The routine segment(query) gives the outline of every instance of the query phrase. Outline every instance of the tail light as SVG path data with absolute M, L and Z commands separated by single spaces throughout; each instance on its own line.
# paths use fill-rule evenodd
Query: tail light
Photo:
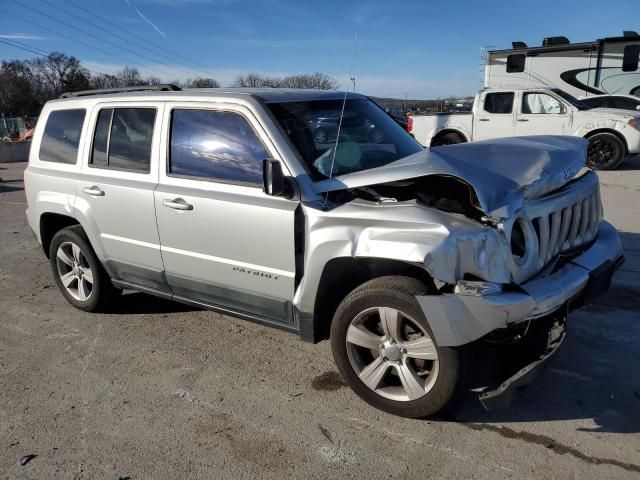
M 413 120 L 412 116 L 409 115 L 407 118 L 407 132 L 411 133 L 413 129 Z

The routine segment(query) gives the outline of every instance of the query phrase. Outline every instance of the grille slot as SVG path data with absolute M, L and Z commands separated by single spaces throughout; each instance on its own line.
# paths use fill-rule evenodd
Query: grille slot
M 594 238 L 597 232 L 597 228 L 602 218 L 602 212 L 599 191 L 597 190 L 589 196 L 558 210 L 540 215 L 532 219 L 538 242 L 538 264 L 540 268 L 545 265 L 554 257 L 560 253 L 581 246 Z

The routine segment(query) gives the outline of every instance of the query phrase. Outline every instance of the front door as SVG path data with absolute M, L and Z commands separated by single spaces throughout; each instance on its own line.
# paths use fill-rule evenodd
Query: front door
M 474 140 L 481 140 L 505 137 L 509 137 L 514 135 L 514 91 L 490 91 L 481 95 L 479 100 L 480 104 L 475 110 L 474 116 L 473 137 Z
M 571 133 L 568 131 L 570 115 L 567 109 L 560 100 L 548 93 L 542 92 L 523 92 L 519 110 L 517 114 L 515 136 L 542 135 L 562 135 Z
M 276 151 L 258 122 L 247 108 L 234 105 L 210 107 L 205 105 L 169 103 L 165 114 L 166 168 L 161 169 L 159 184 L 155 192 L 155 202 L 162 254 L 168 282 L 175 295 L 238 313 L 256 316 L 262 319 L 291 322 L 295 275 L 294 215 L 299 201 L 269 196 L 263 193 L 261 175 L 263 158 L 277 158 Z

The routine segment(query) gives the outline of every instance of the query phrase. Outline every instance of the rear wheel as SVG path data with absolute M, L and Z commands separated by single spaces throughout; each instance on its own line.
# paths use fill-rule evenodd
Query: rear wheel
M 49 250 L 49 257 L 56 284 L 67 301 L 80 310 L 89 311 L 98 311 L 105 310 L 113 298 L 120 293 L 113 285 L 90 245 L 85 233 L 80 226 L 73 226 L 61 230 L 54 235 Z
M 428 294 L 426 286 L 416 279 L 398 276 L 389 276 L 372 280 L 357 288 L 342 301 L 335 314 L 331 331 L 331 341 L 334 358 L 339 369 L 349 386 L 365 401 L 375 407 L 393 414 L 411 418 L 418 418 L 433 415 L 443 408 L 452 398 L 462 380 L 462 359 L 460 350 L 437 346 L 428 322 L 419 306 L 415 296 Z
M 433 147 L 456 144 L 460 143 L 464 143 L 465 141 L 459 134 L 452 132 L 436 136 L 436 138 L 432 141 L 431 146 Z
M 598 133 L 588 138 L 588 153 L 587 164 L 590 168 L 600 170 L 610 170 L 614 169 L 620 165 L 624 159 L 625 153 L 625 147 L 623 142 L 615 135 L 608 133 Z

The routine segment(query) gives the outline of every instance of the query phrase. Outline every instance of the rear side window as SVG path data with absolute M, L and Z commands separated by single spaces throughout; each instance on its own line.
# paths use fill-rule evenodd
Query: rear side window
M 208 178 L 214 180 L 252 185 L 262 185 L 262 161 L 269 157 L 267 150 L 245 117 L 235 112 L 199 110 L 177 109 L 172 112 L 169 174 Z
M 485 97 L 484 106 L 484 110 L 490 113 L 503 114 L 508 114 L 512 113 L 514 98 L 514 92 L 497 92 L 495 93 L 488 93 Z
M 41 161 L 71 164 L 76 164 L 78 155 L 78 148 L 86 111 L 83 109 L 73 109 L 71 110 L 62 110 L 52 111 L 48 117 L 40 147 L 39 156 Z
M 621 109 L 632 110 L 636 110 L 637 106 L 640 105 L 640 101 L 636 101 L 631 99 L 623 98 L 611 98 L 610 103 L 612 108 Z
M 156 112 L 155 108 L 117 108 L 101 110 L 98 116 L 94 137 L 92 153 L 90 164 L 95 167 L 119 169 L 145 173 L 150 171 L 151 148 Z
M 514 54 L 507 57 L 507 67 L 506 69 L 507 73 L 513 73 L 524 72 L 525 68 L 526 55 L 522 54 Z
M 627 72 L 637 71 L 638 69 L 640 57 L 640 45 L 629 45 L 624 48 L 622 71 Z

